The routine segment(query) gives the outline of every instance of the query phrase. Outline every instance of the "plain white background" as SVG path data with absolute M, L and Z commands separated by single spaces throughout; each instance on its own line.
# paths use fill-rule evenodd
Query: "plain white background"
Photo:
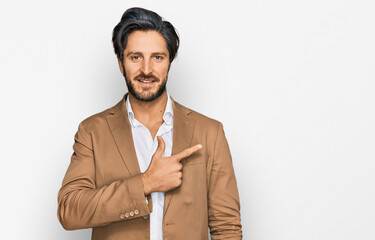
M 24 0 L 20 1 L 1 1 L 0 6 L 0 56 L 1 164 L 0 177 L 1 189 L 0 206 L 2 239 L 90 239 L 91 230 L 65 231 L 57 220 L 57 194 L 72 154 L 73 137 L 80 122 L 87 117 L 112 106 L 119 101 L 127 90 L 111 46 L 111 33 L 124 11 L 129 7 L 138 6 L 152 9 L 171 22 L 178 29 L 181 39 L 179 55 L 172 66 L 167 87 L 170 94 L 181 103 L 223 123 L 231 149 L 240 195 L 244 239 L 271 240 L 288 240 L 375 239 L 375 125 L 375 27 L 374 2 L 370 0 L 327 0 L 305 1 L 296 0 L 212 1 L 71 1 Z

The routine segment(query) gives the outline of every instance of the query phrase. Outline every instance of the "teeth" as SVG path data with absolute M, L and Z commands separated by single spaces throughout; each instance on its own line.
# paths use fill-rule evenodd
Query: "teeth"
M 150 81 L 138 80 L 145 83 L 150 83 L 154 81 Z

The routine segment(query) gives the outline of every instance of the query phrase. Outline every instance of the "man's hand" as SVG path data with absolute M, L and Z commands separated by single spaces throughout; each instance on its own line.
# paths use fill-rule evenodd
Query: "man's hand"
M 182 179 L 182 167 L 181 160 L 188 157 L 195 152 L 201 149 L 203 145 L 199 144 L 192 147 L 186 149 L 179 153 L 169 157 L 164 157 L 165 144 L 161 136 L 157 136 L 158 143 L 158 147 L 152 158 L 148 169 L 142 175 L 142 179 L 144 187 L 145 196 L 153 192 L 166 192 L 175 188 L 181 185 Z

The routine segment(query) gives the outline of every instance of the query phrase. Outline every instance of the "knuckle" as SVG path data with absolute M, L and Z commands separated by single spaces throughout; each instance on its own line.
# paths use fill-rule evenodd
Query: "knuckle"
M 181 179 L 177 179 L 174 184 L 174 187 L 176 187 L 180 186 L 182 182 Z
M 178 163 L 177 167 L 178 165 L 177 169 L 180 170 L 184 167 L 183 166 L 182 163 Z

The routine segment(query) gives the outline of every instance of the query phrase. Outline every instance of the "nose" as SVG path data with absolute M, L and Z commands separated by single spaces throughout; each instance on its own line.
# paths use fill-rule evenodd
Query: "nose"
M 152 73 L 152 66 L 151 61 L 146 60 L 144 61 L 143 61 L 141 69 L 141 72 L 146 75 L 148 75 Z

